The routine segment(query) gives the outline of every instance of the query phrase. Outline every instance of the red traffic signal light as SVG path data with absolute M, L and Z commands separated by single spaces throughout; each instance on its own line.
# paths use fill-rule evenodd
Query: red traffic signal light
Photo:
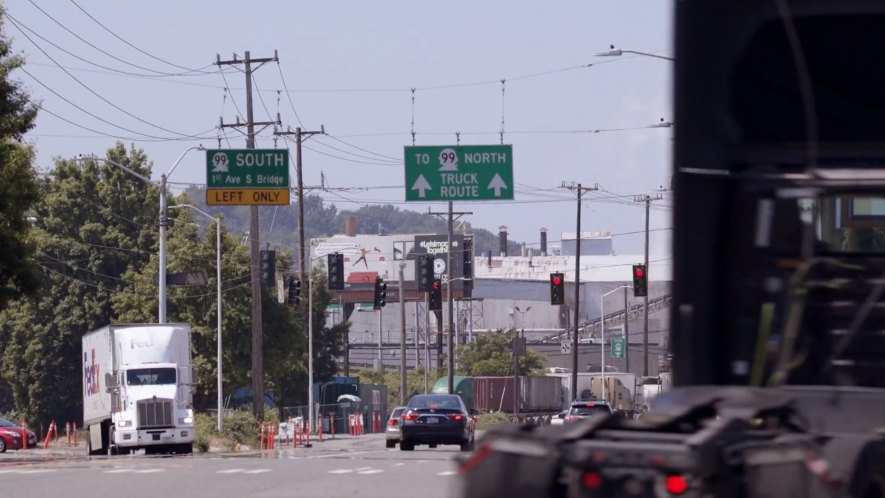
M 646 267 L 645 265 L 633 265 L 633 282 L 634 296 L 639 297 L 647 296 L 648 283 Z
M 442 310 L 441 279 L 434 279 L 431 289 L 429 293 L 429 309 L 432 311 Z
M 561 305 L 565 303 L 564 282 L 564 273 L 550 273 L 550 301 L 552 305 Z

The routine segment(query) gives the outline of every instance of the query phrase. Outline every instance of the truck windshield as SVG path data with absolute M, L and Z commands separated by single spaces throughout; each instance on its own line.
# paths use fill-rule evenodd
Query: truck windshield
M 176 380 L 176 368 L 145 368 L 143 369 L 133 369 L 127 371 L 127 385 L 152 385 L 175 384 Z

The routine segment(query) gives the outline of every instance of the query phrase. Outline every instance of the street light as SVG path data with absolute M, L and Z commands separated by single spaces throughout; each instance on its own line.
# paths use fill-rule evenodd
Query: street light
M 609 295 L 622 289 L 628 288 L 630 286 L 623 285 L 603 294 L 600 298 L 600 320 L 601 342 L 601 368 L 602 390 L 602 397 L 604 402 L 606 398 L 605 363 L 605 340 L 604 317 L 605 317 L 604 310 L 604 298 Z M 625 321 L 629 318 L 625 315 Z
M 220 434 L 222 430 L 223 397 L 222 390 L 222 307 L 221 244 L 221 217 L 215 217 L 192 205 L 188 204 L 183 204 L 170 207 L 173 209 L 188 207 L 195 211 L 212 220 L 216 225 L 216 263 L 217 295 L 217 413 L 217 429 Z
M 122 164 L 108 159 L 94 157 L 90 159 L 97 161 L 101 161 L 118 167 L 135 177 L 146 183 L 159 186 L 160 194 L 159 223 L 159 300 L 158 323 L 166 324 L 167 295 L 166 282 L 166 236 L 167 214 L 167 179 L 182 160 L 186 154 L 192 150 L 206 150 L 202 145 L 190 147 L 183 152 L 168 171 L 160 176 L 160 181 L 156 182 Z M 81 157 L 74 160 L 86 160 L 91 158 Z
M 664 56 L 656 54 L 645 52 L 630 50 L 615 49 L 614 45 L 610 45 L 610 50 L 603 52 L 599 52 L 593 55 L 599 57 L 616 56 L 620 56 L 626 53 L 639 55 L 662 59 L 672 61 L 676 60 L 672 57 Z

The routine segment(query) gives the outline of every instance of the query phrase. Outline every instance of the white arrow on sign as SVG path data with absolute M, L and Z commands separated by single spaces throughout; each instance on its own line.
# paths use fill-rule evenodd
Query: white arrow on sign
M 429 183 L 423 175 L 419 175 L 416 181 L 411 188 L 411 190 L 418 190 L 419 198 L 424 198 L 426 195 L 426 191 L 433 189 Z
M 493 189 L 496 197 L 501 197 L 501 189 L 505 189 L 508 188 L 507 184 L 503 181 L 497 172 L 489 184 L 487 188 L 489 189 Z

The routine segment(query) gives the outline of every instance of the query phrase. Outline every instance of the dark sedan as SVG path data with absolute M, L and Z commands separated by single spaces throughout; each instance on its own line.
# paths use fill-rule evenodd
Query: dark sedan
M 21 426 L 3 418 L 0 418 L 0 453 L 4 453 L 8 449 L 24 449 L 25 447 L 32 448 L 36 447 L 37 443 L 36 436 L 32 431 L 22 428 Z
M 402 417 L 400 448 L 403 451 L 412 451 L 416 445 L 426 444 L 433 448 L 440 444 L 449 445 L 459 445 L 462 451 L 472 451 L 474 447 L 474 437 L 475 425 L 473 415 L 465 406 L 460 396 L 452 394 L 420 394 L 415 396 L 410 400 Z

